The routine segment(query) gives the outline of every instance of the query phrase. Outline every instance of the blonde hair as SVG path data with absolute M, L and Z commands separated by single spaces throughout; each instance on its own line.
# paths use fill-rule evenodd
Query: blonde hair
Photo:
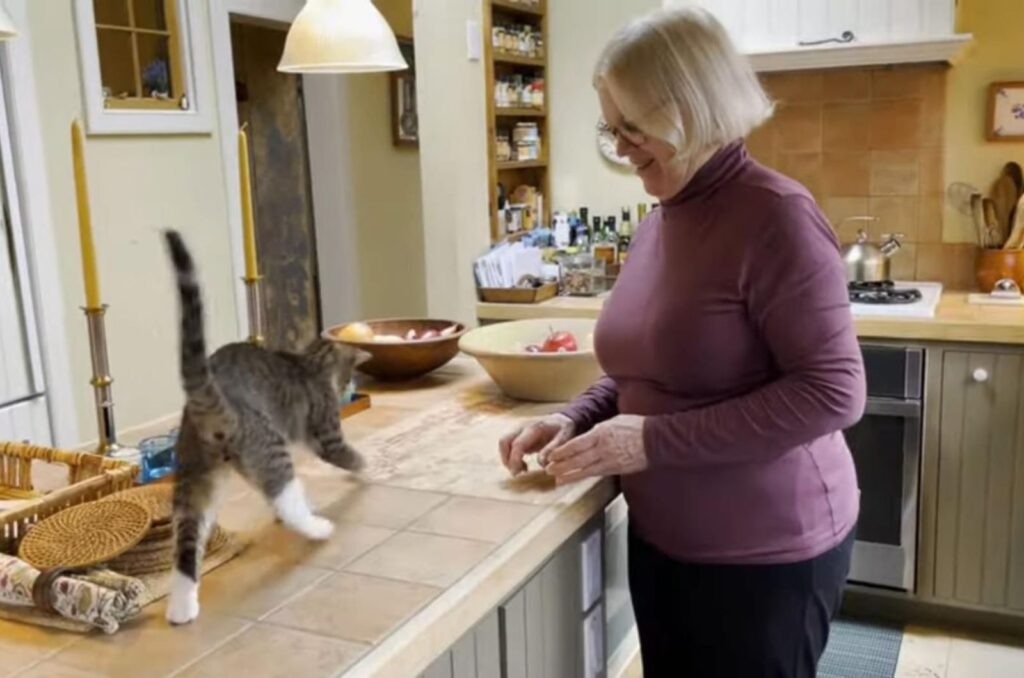
M 647 135 L 663 140 L 675 148 L 678 155 L 688 156 L 743 138 L 772 115 L 774 108 L 747 59 L 736 49 L 721 23 L 703 8 L 687 7 L 682 9 L 659 10 L 635 20 L 617 32 L 602 52 L 595 70 L 594 84 L 607 90 L 625 117 Z

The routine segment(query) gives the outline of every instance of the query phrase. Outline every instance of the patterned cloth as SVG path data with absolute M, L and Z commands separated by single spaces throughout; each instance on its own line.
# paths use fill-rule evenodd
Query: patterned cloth
M 120 624 L 136 616 L 141 610 L 141 600 L 147 591 L 145 585 L 138 580 L 104 570 L 78 575 L 57 576 L 47 583 L 50 590 L 42 592 L 44 599 L 54 612 L 66 618 L 87 623 L 111 634 L 119 629 Z M 0 604 L 24 607 L 39 607 L 33 594 L 39 579 L 45 575 L 30 565 L 12 556 L 0 554 Z

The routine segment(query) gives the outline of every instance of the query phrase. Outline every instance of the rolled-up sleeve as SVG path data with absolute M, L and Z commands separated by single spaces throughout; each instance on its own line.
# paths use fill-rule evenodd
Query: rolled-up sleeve
M 576 434 L 584 433 L 603 421 L 618 415 L 618 389 L 613 379 L 608 376 L 604 376 L 586 391 L 575 399 L 561 412 L 575 422 Z

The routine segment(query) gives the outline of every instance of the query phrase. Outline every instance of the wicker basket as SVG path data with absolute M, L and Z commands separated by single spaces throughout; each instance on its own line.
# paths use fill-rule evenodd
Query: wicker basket
M 63 509 L 108 495 L 132 487 L 140 469 L 136 464 L 112 459 L 89 453 L 66 451 L 14 442 L 0 442 L 0 498 L 28 500 L 5 512 L 0 512 L 0 553 L 15 554 L 20 540 L 31 526 Z M 67 485 L 44 495 L 38 494 L 34 489 L 33 470 L 39 463 L 67 466 Z

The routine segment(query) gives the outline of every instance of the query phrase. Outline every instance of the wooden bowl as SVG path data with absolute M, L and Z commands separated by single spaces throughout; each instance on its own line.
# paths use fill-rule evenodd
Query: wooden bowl
M 976 261 L 976 280 L 982 292 L 987 293 L 992 291 L 997 281 L 1004 278 L 1012 279 L 1024 290 L 1024 250 L 1018 249 L 979 249 Z
M 460 341 L 460 350 L 476 359 L 504 393 L 514 399 L 536 402 L 563 402 L 571 400 L 588 388 L 601 377 L 602 372 L 593 349 L 593 334 L 596 320 L 579 318 L 552 318 L 523 320 L 493 324 L 471 330 Z M 552 329 L 572 332 L 577 341 L 578 351 L 570 353 L 529 353 L 525 351 L 526 345 L 542 342 Z
M 349 323 L 328 327 L 322 334 L 326 338 L 359 348 L 370 354 L 372 358 L 358 367 L 359 371 L 383 381 L 396 381 L 413 379 L 424 375 L 444 365 L 457 355 L 459 339 L 468 330 L 464 324 L 448 320 L 397 318 L 362 321 L 372 329 L 375 335 L 389 334 L 403 336 L 411 329 L 419 333 L 431 329 L 438 331 L 454 325 L 457 330 L 447 336 L 424 340 L 415 340 L 398 343 L 384 343 L 341 340 L 338 336 Z

